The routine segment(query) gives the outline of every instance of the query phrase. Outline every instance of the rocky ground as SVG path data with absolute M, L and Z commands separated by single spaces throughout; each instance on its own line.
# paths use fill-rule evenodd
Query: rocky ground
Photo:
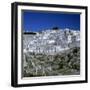
M 60 53 L 53 55 L 39 54 L 41 53 L 37 54 L 29 52 L 24 54 L 23 55 L 23 63 L 22 76 L 25 77 L 31 77 L 46 76 L 52 76 L 57 75 L 55 76 L 60 75 L 79 75 L 80 73 L 80 49 L 79 47 L 76 47 L 72 48 L 61 53 Z

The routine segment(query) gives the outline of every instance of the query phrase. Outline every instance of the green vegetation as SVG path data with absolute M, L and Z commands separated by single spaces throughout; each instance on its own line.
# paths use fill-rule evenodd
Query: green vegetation
M 53 55 L 40 54 L 30 53 L 24 54 L 23 63 L 24 61 L 23 66 L 23 77 L 32 77 L 43 76 L 47 76 L 62 75 L 79 75 L 80 73 L 80 48 L 75 48 L 77 47 L 70 49 L 61 53 Z

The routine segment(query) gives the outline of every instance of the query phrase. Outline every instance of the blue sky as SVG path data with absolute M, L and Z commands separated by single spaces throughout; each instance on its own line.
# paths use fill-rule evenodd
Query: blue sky
M 25 33 L 25 31 L 35 32 L 44 30 L 53 28 L 54 27 L 58 27 L 62 29 L 68 28 L 78 30 L 80 30 L 80 14 L 75 14 L 67 13 L 53 12 L 48 12 L 34 11 L 23 11 L 22 16 L 23 22 L 22 23 L 22 27 Z

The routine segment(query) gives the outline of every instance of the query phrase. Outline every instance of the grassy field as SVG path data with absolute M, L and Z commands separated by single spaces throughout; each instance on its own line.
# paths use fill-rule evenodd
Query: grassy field
M 51 76 L 66 75 L 79 75 L 80 73 L 80 48 L 75 47 L 75 48 L 70 49 L 61 53 L 55 54 L 56 55 L 41 54 L 43 53 L 39 54 L 41 53 L 37 54 L 28 52 L 29 53 L 23 54 L 24 59 L 23 57 L 23 61 L 22 76 L 25 77 L 32 77 L 47 76 Z

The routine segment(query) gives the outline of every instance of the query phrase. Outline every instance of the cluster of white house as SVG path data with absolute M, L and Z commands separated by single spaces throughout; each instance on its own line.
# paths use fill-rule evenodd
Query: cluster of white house
M 62 51 L 65 50 L 69 49 L 70 47 L 79 46 L 80 46 L 80 31 L 78 31 L 66 29 L 67 30 L 43 30 L 40 34 L 38 31 L 35 35 L 29 34 L 27 34 L 23 35 L 23 50 L 24 52 L 28 52 L 43 53 L 57 53 Z

